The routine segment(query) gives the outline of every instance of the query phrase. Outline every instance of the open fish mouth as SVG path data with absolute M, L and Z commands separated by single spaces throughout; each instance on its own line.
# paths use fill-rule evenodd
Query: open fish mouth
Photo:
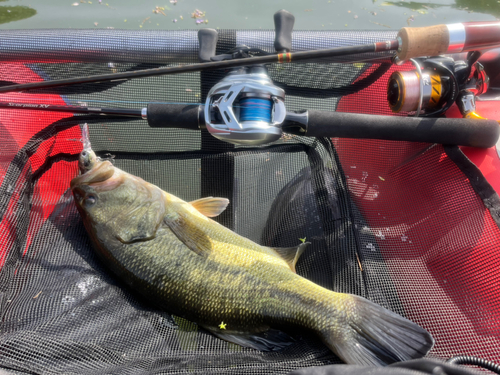
M 113 185 L 112 180 L 116 170 L 112 163 L 106 160 L 107 161 L 97 161 L 95 167 L 83 174 L 74 178 L 71 182 L 70 186 L 72 190 L 83 185 L 93 185 L 91 186 L 96 187 L 101 184 L 103 188 L 106 185 L 110 185 L 109 182 Z
M 123 183 L 122 175 L 118 169 L 113 166 L 109 161 L 97 161 L 94 167 L 81 175 L 76 177 L 71 181 L 70 186 L 77 206 L 87 209 L 95 205 L 98 199 L 99 193 L 115 189 Z

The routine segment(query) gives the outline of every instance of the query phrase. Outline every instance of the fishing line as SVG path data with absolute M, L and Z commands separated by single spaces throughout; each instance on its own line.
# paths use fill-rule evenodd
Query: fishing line
M 249 121 L 258 121 L 271 122 L 272 100 L 259 98 L 250 97 L 248 98 L 244 98 L 240 100 L 240 122 Z

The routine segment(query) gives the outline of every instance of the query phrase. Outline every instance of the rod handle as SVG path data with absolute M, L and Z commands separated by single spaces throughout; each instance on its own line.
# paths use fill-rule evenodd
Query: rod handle
M 400 60 L 409 60 L 407 59 L 423 56 L 434 56 L 442 54 L 448 51 L 450 37 L 448 28 L 445 24 L 432 26 L 413 28 L 405 27 L 399 30 L 397 37 L 400 38 L 400 49 L 398 49 L 397 56 Z
M 175 128 L 198 130 L 204 126 L 204 119 L 202 105 L 167 104 L 165 103 L 150 103 L 147 107 L 147 120 L 150 127 Z
M 325 137 L 361 138 L 421 142 L 457 145 L 485 148 L 494 147 L 500 135 L 500 127 L 498 122 L 494 120 L 454 118 L 428 118 L 373 115 L 309 110 L 308 115 L 308 122 L 305 133 L 298 133 L 306 136 Z
M 495 48 L 500 46 L 500 21 L 479 21 L 477 22 L 468 22 L 417 28 L 403 28 L 398 32 L 399 47 L 397 55 L 399 59 L 404 60 L 415 57 L 426 56 L 434 56 L 446 53 L 456 53 Z
M 290 52 L 292 48 L 292 32 L 294 24 L 295 18 L 291 13 L 283 9 L 274 14 L 275 32 L 275 36 L 274 47 L 277 52 Z

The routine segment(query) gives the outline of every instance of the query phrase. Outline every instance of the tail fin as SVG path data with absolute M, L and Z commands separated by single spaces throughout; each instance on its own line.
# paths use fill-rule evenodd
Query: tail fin
M 339 335 L 339 329 L 331 329 L 320 332 L 321 337 L 328 347 L 347 363 L 351 364 L 374 365 L 383 366 L 394 362 L 420 358 L 426 355 L 434 344 L 434 339 L 425 329 L 403 317 L 361 297 L 353 295 L 356 310 L 347 327 L 342 327 L 342 331 Z

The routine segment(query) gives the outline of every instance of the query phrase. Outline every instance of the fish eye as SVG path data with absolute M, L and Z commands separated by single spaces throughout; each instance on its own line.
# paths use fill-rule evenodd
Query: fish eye
M 84 201 L 86 207 L 90 207 L 94 205 L 95 204 L 97 200 L 96 196 L 92 195 L 88 195 L 85 199 L 85 203 Z

